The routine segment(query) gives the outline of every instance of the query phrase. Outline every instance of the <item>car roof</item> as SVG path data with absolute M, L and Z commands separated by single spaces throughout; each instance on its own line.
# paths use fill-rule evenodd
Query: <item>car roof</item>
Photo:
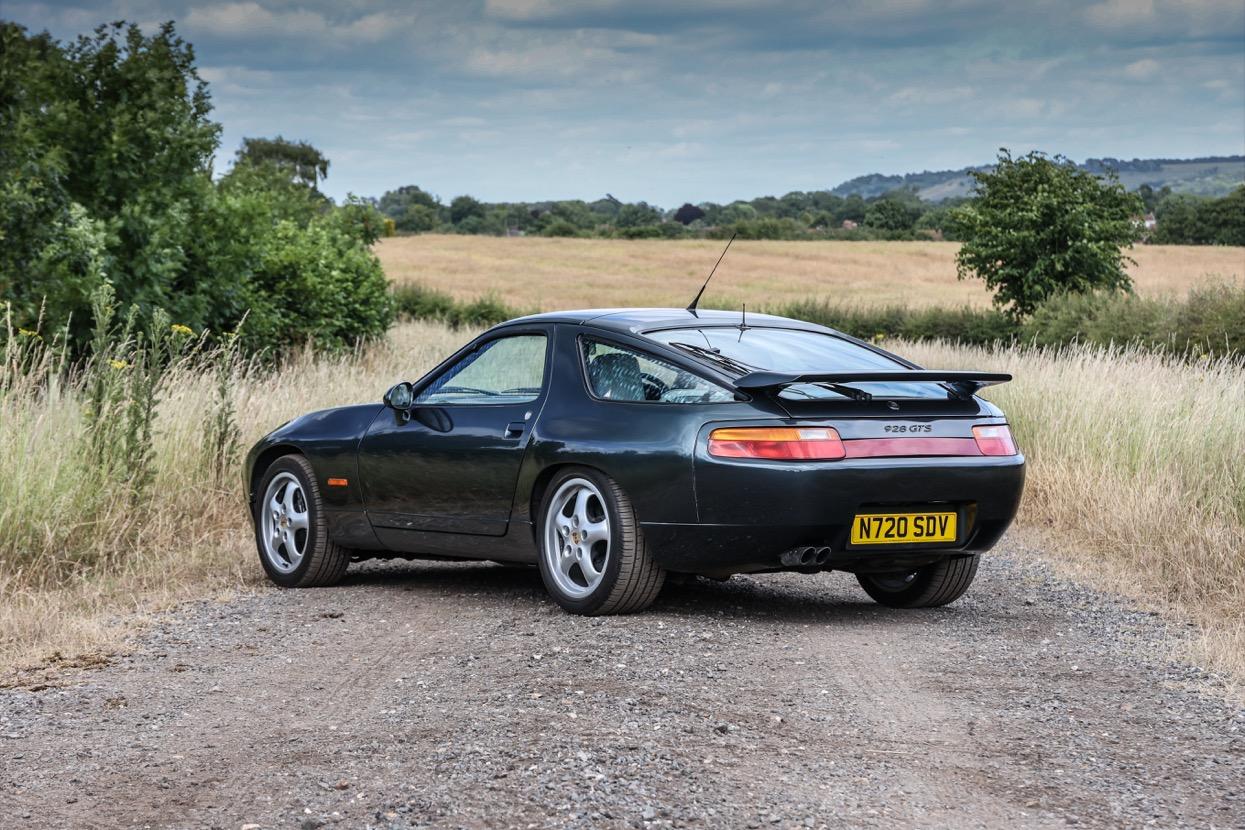
M 503 323 L 502 327 L 536 322 L 584 325 L 623 333 L 638 334 L 673 328 L 716 326 L 738 326 L 741 321 L 741 310 L 698 309 L 694 312 L 685 309 L 663 308 L 614 308 L 547 312 L 523 317 Z M 779 316 L 748 312 L 746 319 L 747 325 L 797 329 L 825 332 L 830 330 L 818 325 Z

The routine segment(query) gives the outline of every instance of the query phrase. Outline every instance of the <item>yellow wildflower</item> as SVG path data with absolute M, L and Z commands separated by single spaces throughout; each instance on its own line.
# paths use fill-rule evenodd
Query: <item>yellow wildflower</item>
M 182 324 L 172 324 L 170 328 L 173 333 L 183 335 L 193 335 L 194 333 L 191 328 Z
M 110 365 L 115 369 L 119 370 L 127 368 L 128 365 L 126 361 L 118 359 L 110 359 Z

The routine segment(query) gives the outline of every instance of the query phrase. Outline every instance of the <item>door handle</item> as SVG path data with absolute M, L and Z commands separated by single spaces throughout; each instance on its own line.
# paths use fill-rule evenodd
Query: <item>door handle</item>
M 522 435 L 526 426 L 526 422 L 522 421 L 508 423 L 505 429 L 504 437 L 509 438 L 518 438 Z

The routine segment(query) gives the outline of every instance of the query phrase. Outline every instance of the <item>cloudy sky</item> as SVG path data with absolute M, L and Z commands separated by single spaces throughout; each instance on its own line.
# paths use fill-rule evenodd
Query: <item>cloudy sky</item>
M 150 25 L 171 18 L 196 48 L 201 75 L 208 80 L 225 137 L 217 167 L 225 165 L 243 136 L 274 135 L 310 140 L 332 159 L 328 193 L 373 195 L 412 182 L 446 198 L 466 192 L 488 200 L 616 197 L 666 206 L 830 187 L 857 174 L 951 168 L 989 161 L 1000 145 L 1019 151 L 1036 148 L 1073 157 L 1183 157 L 1245 153 L 1245 3 L 1240 0 L 1025 0 L 870 0 L 765 2 L 761 0 L 452 0 L 402 3 L 395 0 L 83 0 L 61 4 L 4 0 L 0 16 L 68 38 L 106 20 L 127 19 Z

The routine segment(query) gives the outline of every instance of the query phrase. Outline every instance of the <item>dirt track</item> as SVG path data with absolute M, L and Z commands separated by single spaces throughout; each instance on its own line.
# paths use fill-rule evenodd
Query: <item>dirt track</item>
M 226 603 L 189 607 L 145 635 L 132 655 L 56 690 L 0 690 L 0 816 L 5 827 L 178 827 L 661 826 L 760 827 L 1245 826 L 1245 712 L 1199 690 L 1200 675 L 1164 659 L 1171 641 L 1155 618 L 1052 578 L 1013 542 L 986 560 L 970 594 L 945 610 L 901 613 L 876 607 L 846 575 L 760 577 L 669 587 L 651 612 L 628 618 L 586 619 L 566 616 L 545 599 L 536 573 L 487 565 L 399 564 L 357 570 L 340 588 L 295 592 L 267 590 Z

